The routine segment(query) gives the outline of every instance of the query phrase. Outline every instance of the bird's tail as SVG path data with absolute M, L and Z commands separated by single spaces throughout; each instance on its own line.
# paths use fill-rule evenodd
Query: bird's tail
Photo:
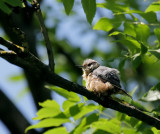
M 132 95 L 131 97 L 126 91 L 119 87 L 115 85 L 114 85 L 118 90 L 118 92 L 117 93 L 128 96 L 129 97 L 132 99 Z

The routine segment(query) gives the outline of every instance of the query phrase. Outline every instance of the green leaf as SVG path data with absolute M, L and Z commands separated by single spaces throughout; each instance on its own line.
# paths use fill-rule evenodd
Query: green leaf
M 22 89 L 17 95 L 15 99 L 17 101 L 19 101 L 21 99 L 30 92 L 29 88 L 27 87 L 23 89 Z
M 117 119 L 121 121 L 123 121 L 127 115 L 123 113 L 116 111 L 116 119 Z
M 25 79 L 24 74 L 20 74 L 18 75 L 14 75 L 10 77 L 9 78 L 10 81 L 16 82 L 24 79 L 24 77 Z
M 117 41 L 120 42 L 128 48 L 132 54 L 139 52 L 140 48 L 140 45 L 138 41 L 130 38 L 125 38 Z
M 63 110 L 66 111 L 69 109 L 71 109 L 69 108 L 73 106 L 77 104 L 73 101 L 67 100 L 63 102 Z
M 160 130 L 158 130 L 154 127 L 152 127 L 152 129 L 150 130 L 152 130 L 154 134 L 160 134 Z
M 71 116 L 76 120 L 91 112 L 92 112 L 97 109 L 98 109 L 98 106 L 92 104 L 88 105 L 84 105 L 83 103 L 79 103 L 79 104 L 73 106 L 69 109 L 70 115 Z
M 80 98 L 76 93 L 67 91 L 67 90 L 54 86 L 46 86 L 46 88 L 48 88 L 55 91 L 55 92 L 64 97 L 67 99 L 77 102 L 80 101 Z
M 78 103 L 80 104 L 75 105 L 71 107 L 70 106 L 69 113 L 68 114 L 73 117 L 74 116 L 79 113 L 84 105 L 83 103 Z
M 74 0 L 62 0 L 63 2 L 63 3 L 65 10 L 66 14 L 69 15 L 72 9 L 74 4 Z
M 125 33 L 134 37 L 136 37 L 135 26 L 132 24 L 128 23 L 124 23 L 124 33 Z
M 139 132 L 137 132 L 137 130 L 133 128 L 122 128 L 123 134 L 142 134 Z
M 121 32 L 115 31 L 110 34 L 107 36 L 113 36 L 121 34 L 124 34 Z
M 81 107 L 80 111 L 75 115 L 72 117 L 76 120 L 91 112 L 92 112 L 97 109 L 98 109 L 98 106 L 90 104 L 90 105 L 85 106 Z
M 160 11 L 160 2 L 153 2 L 153 3 L 149 5 L 149 7 L 144 11 L 146 12 L 155 11 L 153 12 L 158 11 Z
M 93 29 L 96 30 L 102 30 L 107 32 L 109 31 L 113 28 L 112 21 L 111 23 L 110 19 L 106 18 L 102 18 L 94 25 Z
M 43 133 L 45 134 L 69 134 L 66 129 L 65 127 L 60 127 L 56 128 L 50 129 L 47 131 Z
M 137 108 L 138 108 L 142 111 L 147 111 L 147 109 L 142 105 L 144 104 L 140 104 L 137 100 L 137 103 L 136 101 L 132 101 L 132 103 L 131 104 Z
M 154 32 L 156 36 L 160 43 L 160 28 L 158 28 L 160 27 L 156 28 L 155 27 Z
M 146 20 L 150 23 L 157 23 L 157 16 L 155 12 L 151 11 L 149 12 L 144 12 L 146 13 L 142 12 L 144 13 L 139 13 L 139 15 L 140 15 Z
M 141 55 L 142 55 L 146 54 L 148 50 L 147 46 L 143 44 L 144 43 L 137 41 L 140 43 L 141 47 Z
M 143 63 L 152 64 L 158 61 L 157 57 L 152 54 L 149 52 L 145 53 L 145 54 L 141 56 L 142 60 Z
M 120 133 L 121 133 L 121 129 L 120 126 L 121 122 L 115 119 L 110 120 L 104 119 L 102 119 L 96 122 L 92 123 L 92 127 L 95 129 L 98 129 L 103 130 L 109 133 L 115 133 L 113 134 L 118 133 L 116 134 Z
M 31 129 L 40 128 L 51 127 L 56 126 L 60 126 L 62 124 L 71 121 L 63 114 L 61 114 L 53 118 L 49 118 L 42 120 L 38 123 L 34 125 L 29 126 L 25 131 L 26 132 Z
M 12 6 L 16 7 L 17 6 L 22 7 L 22 1 L 20 0 L 3 0 L 3 1 Z
M 149 29 L 148 25 L 144 24 L 138 24 L 135 28 L 136 34 L 136 38 L 140 41 L 146 43 L 147 43 L 147 40 L 150 35 L 150 27 Z
M 143 101 L 155 101 L 160 99 L 160 81 L 159 83 L 152 87 L 141 99 Z
M 105 8 L 110 10 L 114 12 L 124 12 L 130 9 L 129 8 L 129 7 L 125 5 L 120 4 L 116 4 L 114 1 L 110 1 L 109 3 L 109 1 L 105 3 L 97 3 L 97 7 Z
M 77 134 L 81 134 L 88 128 L 89 128 L 92 123 L 98 120 L 99 116 L 96 114 L 94 113 L 88 116 L 89 117 L 84 117 L 80 123 L 73 131 L 73 133 Z
M 82 5 L 87 18 L 87 21 L 91 24 L 96 12 L 96 0 L 81 0 Z
M 138 53 L 134 55 L 133 58 L 132 64 L 134 68 L 136 68 L 140 65 L 141 61 L 141 57 L 140 53 Z
M 138 85 L 134 87 L 136 88 L 133 88 L 129 94 L 132 96 L 134 95 L 134 94 L 137 90 L 139 86 Z
M 4 13 L 9 14 L 11 13 L 11 9 L 2 1 L 0 0 L 0 8 Z
M 37 113 L 37 117 L 33 118 L 36 120 L 39 120 L 44 118 L 53 117 L 61 113 L 60 107 L 58 103 L 54 100 L 46 100 L 45 102 L 41 103 L 38 104 L 44 108 L 41 108 Z
M 121 36 L 119 40 L 116 40 L 116 42 L 120 42 L 124 45 L 128 47 L 127 48 L 131 51 L 129 52 L 135 53 L 141 49 L 141 45 L 143 45 L 137 40 L 136 39 L 136 38 L 132 36 L 121 32 L 116 31 L 112 33 L 108 36 L 122 35 Z
M 152 11 L 148 12 L 143 12 L 139 10 L 128 10 L 124 12 L 121 12 L 117 13 L 118 15 L 121 14 L 129 14 L 136 20 L 138 19 L 131 14 L 135 13 L 133 14 L 138 14 L 144 18 L 144 19 L 150 23 L 157 23 L 157 18 L 156 13 Z
M 158 50 L 149 50 L 149 52 L 159 59 L 160 59 L 160 49 L 156 49 Z

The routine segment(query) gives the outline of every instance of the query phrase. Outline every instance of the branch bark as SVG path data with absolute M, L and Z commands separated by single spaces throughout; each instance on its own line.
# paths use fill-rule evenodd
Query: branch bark
M 52 71 L 54 71 L 54 67 L 55 65 L 54 60 L 54 56 L 51 43 L 50 42 L 49 35 L 48 37 L 47 29 L 46 29 L 42 15 L 41 8 L 40 10 L 40 5 L 37 0 L 33 0 L 33 7 L 35 8 L 37 16 L 39 20 L 41 28 L 41 30 L 43 34 L 46 45 L 48 55 L 49 63 L 49 67 L 50 67 Z
M 0 118 L 10 131 L 12 134 L 17 133 L 15 134 L 20 134 L 24 133 L 24 132 L 26 128 L 26 127 L 30 126 L 30 124 L 21 113 L 15 106 L 1 90 L 0 88 L 0 99 L 1 97 L 0 102 Z M 40 134 L 42 133 L 35 131 L 37 130 L 32 130 L 27 134 Z M 7 104 L 7 108 L 6 106 Z
M 157 128 L 158 129 L 160 129 L 160 120 L 157 118 L 151 116 L 144 113 L 140 110 L 132 106 L 126 105 L 124 104 L 111 99 L 112 98 L 100 98 L 91 92 L 90 92 L 84 88 L 84 87 L 77 84 L 69 81 L 63 78 L 56 74 L 52 71 L 44 64 L 37 58 L 35 56 L 28 52 L 19 55 L 15 52 L 13 53 L 0 50 L 0 57 L 4 58 L 5 59 L 9 62 L 25 69 L 29 71 L 35 75 L 35 76 L 40 77 L 46 82 L 60 87 L 65 89 L 69 91 L 75 92 L 82 95 L 87 97 L 89 99 L 93 100 L 97 102 L 101 105 L 107 108 L 110 108 L 136 118 L 148 124 Z

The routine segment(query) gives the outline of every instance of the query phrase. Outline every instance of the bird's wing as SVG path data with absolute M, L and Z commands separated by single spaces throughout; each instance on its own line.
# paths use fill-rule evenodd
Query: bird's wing
M 98 67 L 96 70 L 94 70 L 93 74 L 101 78 L 103 82 L 110 82 L 112 84 L 118 86 L 116 87 L 121 87 L 120 82 L 118 75 L 119 75 L 119 71 L 116 69 L 110 68 L 103 66 Z

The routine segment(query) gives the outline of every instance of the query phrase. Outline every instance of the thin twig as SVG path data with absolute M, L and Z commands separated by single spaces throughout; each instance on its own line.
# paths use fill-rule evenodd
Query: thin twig
M 54 56 L 51 43 L 50 42 L 49 35 L 48 37 L 47 29 L 46 29 L 42 15 L 41 8 L 40 10 L 40 5 L 37 0 L 33 0 L 33 5 L 36 11 L 36 13 L 40 23 L 41 30 L 43 34 L 46 45 L 48 56 L 49 62 L 49 66 L 52 71 L 54 71 L 54 67 L 55 65 L 54 60 Z
M 17 45 L 12 42 L 5 40 L 1 37 L 0 38 L 0 44 L 4 44 L 2 45 L 6 47 L 10 50 L 12 50 L 18 53 L 21 53 L 25 51 L 26 50 L 22 47 Z

